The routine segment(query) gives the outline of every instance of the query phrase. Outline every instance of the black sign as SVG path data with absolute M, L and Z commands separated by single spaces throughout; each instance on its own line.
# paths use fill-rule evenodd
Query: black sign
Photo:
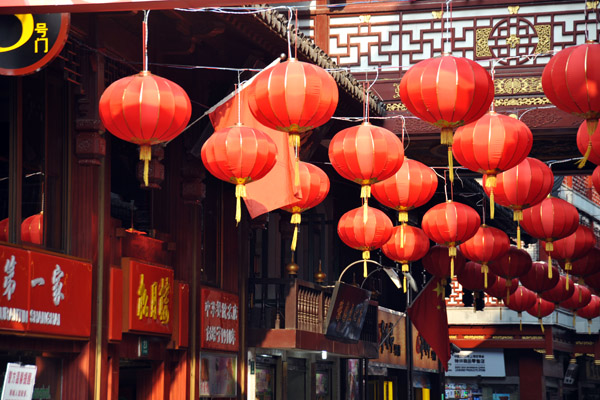
M 36 72 L 53 60 L 61 51 L 67 38 L 69 23 L 69 14 L 18 14 L 0 15 L 0 75 L 24 75 Z
M 326 332 L 325 334 L 328 338 L 348 343 L 356 343 L 359 339 L 365 320 L 371 293 L 372 292 L 338 281 L 335 286 L 325 322 Z

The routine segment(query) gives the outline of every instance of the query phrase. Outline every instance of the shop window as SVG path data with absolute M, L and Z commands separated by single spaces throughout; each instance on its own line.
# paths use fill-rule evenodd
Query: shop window
M 0 355 L 0 393 L 2 393 L 8 363 L 15 363 L 24 366 L 35 366 L 36 370 L 35 383 L 33 387 L 33 394 L 32 399 L 62 399 L 62 389 L 61 385 L 62 379 L 63 361 L 59 358 L 54 358 L 44 357 L 23 353 L 5 353 Z

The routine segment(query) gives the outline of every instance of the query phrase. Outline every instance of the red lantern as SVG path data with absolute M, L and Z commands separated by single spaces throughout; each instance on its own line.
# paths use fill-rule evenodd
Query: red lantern
M 502 231 L 496 228 L 485 225 L 480 226 L 475 235 L 460 245 L 460 249 L 465 257 L 482 265 L 482 270 L 485 280 L 484 287 L 487 288 L 487 275 L 489 271 L 488 262 L 492 261 L 498 258 L 508 251 L 510 244 L 508 236 Z
M 571 274 L 580 277 L 579 283 L 582 283 L 583 278 L 588 284 L 588 277 L 600 271 L 600 249 L 596 247 L 592 247 L 586 255 L 572 262 L 571 270 Z
M 552 246 L 553 250 L 548 254 L 558 260 L 563 268 L 566 272 L 567 280 L 567 285 L 569 280 L 569 274 L 572 268 L 572 261 L 580 258 L 584 256 L 594 247 L 596 240 L 594 233 L 591 228 L 581 225 L 579 225 L 574 233 L 562 239 L 554 241 Z M 593 270 L 588 273 L 589 274 L 593 273 Z
M 436 243 L 448 246 L 449 254 L 451 261 L 451 277 L 454 275 L 453 264 L 454 257 L 456 256 L 456 246 L 471 238 L 475 234 L 479 228 L 481 220 L 477 212 L 470 207 L 461 203 L 450 201 L 436 205 L 425 213 L 422 220 L 422 228 L 427 236 Z
M 579 165 L 581 169 L 584 165 L 592 149 L 591 137 L 596 129 L 600 115 L 600 70 L 598 66 L 600 62 L 600 44 L 589 41 L 584 44 L 563 49 L 552 57 L 544 69 L 542 76 L 542 84 L 544 92 L 549 100 L 558 108 L 566 112 L 571 113 L 586 119 L 589 137 L 587 150 Z
M 485 291 L 485 277 L 481 268 L 481 264 L 471 261 L 467 261 L 465 266 L 460 273 L 461 274 L 457 273 L 457 279 L 464 289 L 475 291 Z
M 239 124 L 213 133 L 202 147 L 201 152 L 202 161 L 210 173 L 219 179 L 236 184 L 236 210 L 235 219 L 238 224 L 241 219 L 241 198 L 246 196 L 245 184 L 261 178 L 269 172 L 275 164 L 277 150 L 275 142 L 267 135 L 259 130 Z
M 281 208 L 286 211 L 292 213 L 291 223 L 295 225 L 291 248 L 292 252 L 296 250 L 298 226 L 301 222 L 301 213 L 321 203 L 326 197 L 330 188 L 330 182 L 326 173 L 318 167 L 312 164 L 300 161 L 299 166 L 300 190 L 301 188 L 302 198 L 289 205 Z
M 584 307 L 578 310 L 577 311 L 577 315 L 588 320 L 588 334 L 591 334 L 591 320 L 600 316 L 600 298 L 592 293 L 590 302 Z
M 594 170 L 592 174 L 592 183 L 597 193 L 600 193 L 600 166 L 597 166 Z
M 442 283 L 445 287 L 448 279 L 450 279 L 453 274 L 451 270 L 452 259 L 453 261 L 453 267 L 456 274 L 460 274 L 465 265 L 466 260 L 458 248 L 456 254 L 453 258 L 450 257 L 448 247 L 440 245 L 436 245 L 431 247 L 422 260 L 422 265 L 426 270 L 437 278 L 442 279 Z
M 489 295 L 498 299 L 502 300 L 506 302 L 510 294 L 514 293 L 519 285 L 519 280 L 516 278 L 509 280 L 505 279 L 490 272 L 488 275 L 489 285 L 484 291 Z
M 534 305 L 528 309 L 526 311 L 531 315 L 538 318 L 539 323 L 543 333 L 544 331 L 544 327 L 541 319 L 553 313 L 555 309 L 554 303 L 547 301 L 540 297 L 537 297 Z
M 586 286 L 575 283 L 574 285 L 574 292 L 570 297 L 563 301 L 559 303 L 559 306 L 569 310 L 573 311 L 573 325 L 575 325 L 575 318 L 577 314 L 578 310 L 588 305 L 591 301 L 591 292 Z
M 476 120 L 487 112 L 494 98 L 494 84 L 488 72 L 477 63 L 469 59 L 456 57 L 449 55 L 442 56 L 421 61 L 410 68 L 404 75 L 400 83 L 399 91 L 402 102 L 410 112 L 419 118 L 441 128 L 441 143 L 448 146 L 448 160 L 450 168 L 450 180 L 453 181 L 452 152 L 452 129 Z
M 491 262 L 490 261 L 489 267 L 492 272 L 501 277 L 507 279 L 507 284 L 510 284 L 513 278 L 518 278 L 527 273 L 530 269 L 532 265 L 532 261 L 530 255 L 525 251 L 514 246 L 510 246 L 507 252 L 506 252 L 498 258 Z M 510 298 L 509 298 L 507 303 L 510 302 Z
M 559 271 L 557 267 L 552 266 L 553 273 L 549 274 L 548 271 L 548 263 L 541 261 L 533 262 L 531 267 L 527 273 L 519 277 L 522 285 L 531 290 L 539 294 L 553 288 L 558 284 L 560 277 Z M 547 277 L 551 274 L 551 278 Z
M 151 158 L 151 146 L 160 143 L 171 140 L 181 133 L 186 126 L 191 116 L 191 103 L 185 91 L 178 85 L 164 78 L 152 74 L 148 71 L 142 71 L 135 75 L 123 78 L 111 84 L 103 93 L 99 102 L 99 113 L 103 124 L 112 134 L 124 140 L 140 145 L 140 160 L 145 161 L 144 182 L 148 186 L 148 163 Z
M 594 289 L 597 291 L 600 290 L 600 271 L 599 271 L 585 277 L 585 284 Z
M 409 272 L 409 263 L 420 259 L 426 255 L 430 246 L 429 239 L 421 229 L 408 225 L 398 226 L 393 228 L 391 237 L 382 247 L 383 253 L 390 259 L 402 264 L 402 272 Z M 406 293 L 406 276 L 404 279 L 404 290 Z
M 9 226 L 9 220 L 10 219 L 7 218 L 0 220 L 0 241 L 8 241 L 8 236 L 9 236 L 8 232 Z
M 516 166 L 527 157 L 532 147 L 533 136 L 527 125 L 517 119 L 490 111 L 477 120 L 457 129 L 454 137 L 453 152 L 455 158 L 460 164 L 469 169 L 486 175 L 485 185 L 489 188 L 490 198 L 490 213 L 492 220 L 494 217 L 494 189 L 496 185 L 496 175 Z
M 566 276 L 560 276 L 559 281 L 555 287 L 546 291 L 540 294 L 542 298 L 555 304 L 558 304 L 572 296 L 574 292 L 574 285 L 567 287 L 566 282 Z
M 41 245 L 43 241 L 44 222 L 43 213 L 39 213 L 28 217 L 22 222 L 21 227 L 21 241 Z
M 517 312 L 520 319 L 522 314 L 522 313 L 530 308 L 535 305 L 536 299 L 537 298 L 536 294 L 523 286 L 519 286 L 515 292 L 509 296 L 508 302 L 506 303 L 507 307 Z M 520 329 L 522 329 L 521 321 L 520 323 Z
M 433 169 L 418 161 L 406 158 L 399 170 L 391 177 L 381 182 L 374 184 L 371 189 L 374 196 L 379 202 L 386 206 L 399 211 L 399 222 L 408 222 L 408 211 L 423 205 L 427 203 L 434 195 L 438 184 L 438 179 Z
M 528 157 L 515 167 L 497 175 L 496 180 L 496 185 L 494 189 L 495 202 L 513 210 L 513 219 L 519 223 L 522 219 L 522 210 L 543 201 L 550 192 L 554 183 L 554 176 L 551 170 L 545 163 L 533 158 Z M 485 174 L 483 178 L 484 183 L 483 187 L 487 194 L 491 196 L 491 191 L 487 184 L 487 177 Z M 517 225 L 517 247 L 521 247 L 520 230 L 519 225 Z
M 399 138 L 389 130 L 364 122 L 363 124 L 345 129 L 337 133 L 332 139 L 329 145 L 328 155 L 334 169 L 343 177 L 361 185 L 361 197 L 365 203 L 370 196 L 370 185 L 388 179 L 398 172 L 404 160 L 404 152 L 403 145 Z
M 545 249 L 548 254 L 548 264 L 552 265 L 551 254 L 553 250 L 553 241 L 564 238 L 574 233 L 579 225 L 579 214 L 576 208 L 571 204 L 559 198 L 549 196 L 540 203 L 523 211 L 523 215 L 522 226 L 530 235 L 540 240 L 545 241 Z M 550 275 L 552 269 L 548 269 Z
M 370 251 L 381 247 L 391 238 L 393 226 L 391 220 L 382 211 L 366 206 L 367 219 L 363 219 L 363 207 L 356 208 L 347 212 L 340 218 L 337 229 L 339 237 L 348 246 L 361 251 L 364 262 L 364 277 L 367 276 L 367 261 L 370 257 Z
M 576 141 L 578 149 L 583 157 L 587 151 L 590 140 L 591 142 L 591 148 L 588 160 L 597 165 L 600 165 L 600 129 L 597 127 L 593 134 L 590 136 L 588 133 L 587 121 L 583 121 L 580 125 L 577 132 Z

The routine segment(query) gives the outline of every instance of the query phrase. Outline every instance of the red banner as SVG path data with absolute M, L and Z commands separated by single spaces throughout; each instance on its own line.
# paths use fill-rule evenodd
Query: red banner
M 173 307 L 174 273 L 172 269 L 145 264 L 125 257 L 122 262 L 124 295 L 123 316 L 123 331 L 130 331 L 147 332 L 161 334 L 171 334 L 173 329 Z
M 23 250 L 0 245 L 0 261 L 3 265 L 3 285 L 0 300 L 0 329 L 4 329 L 61 336 L 89 337 L 91 326 L 91 306 L 92 268 L 91 264 L 63 257 Z
M 239 299 L 237 295 L 212 289 L 201 288 L 201 347 L 207 349 L 211 349 L 231 351 L 237 351 L 239 348 Z

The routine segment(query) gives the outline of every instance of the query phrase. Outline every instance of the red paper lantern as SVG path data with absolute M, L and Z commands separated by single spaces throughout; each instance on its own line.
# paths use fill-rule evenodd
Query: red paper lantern
M 151 158 L 151 146 L 160 143 L 171 140 L 181 133 L 189 121 L 191 114 L 191 103 L 185 91 L 178 85 L 164 78 L 152 74 L 148 71 L 142 71 L 135 75 L 123 78 L 111 84 L 103 93 L 99 102 L 99 115 L 106 129 L 119 138 L 140 145 L 140 160 L 145 161 L 144 183 L 148 186 L 148 163 Z
M 28 217 L 21 223 L 21 241 L 41 245 L 43 241 L 44 222 L 43 213 L 39 213 Z
M 538 204 L 530 208 L 523 210 L 523 215 L 522 226 L 530 235 L 540 240 L 545 241 L 545 249 L 548 254 L 548 264 L 552 264 L 550 253 L 553 251 L 553 242 L 566 237 L 574 233 L 579 225 L 579 214 L 576 208 L 571 204 L 559 198 L 549 196 Z M 552 269 L 548 269 L 550 274 Z
M 591 148 L 588 160 L 597 165 L 600 165 L 600 129 L 597 127 L 593 134 L 590 136 L 588 133 L 587 121 L 583 121 L 580 125 L 577 132 L 576 139 L 577 147 L 583 157 L 587 151 L 590 142 L 591 140 Z
M 519 280 L 516 278 L 509 280 L 503 278 L 491 272 L 488 275 L 488 287 L 484 290 L 488 295 L 496 298 L 506 302 L 510 294 L 514 293 L 519 285 Z
M 286 211 L 292 213 L 291 223 L 295 225 L 291 248 L 292 252 L 296 250 L 298 226 L 301 222 L 301 213 L 321 203 L 326 197 L 330 188 L 330 182 L 326 173 L 318 167 L 312 164 L 300 161 L 299 166 L 300 190 L 301 188 L 302 198 L 289 205 L 281 208 Z
M 588 283 L 588 279 L 591 275 L 595 274 L 600 271 L 600 249 L 596 247 L 592 247 L 587 253 L 586 255 L 572 262 L 571 271 L 570 269 L 571 274 L 580 277 L 579 283 L 581 283 L 584 278 L 587 284 Z
M 438 179 L 433 169 L 418 161 L 406 158 L 399 170 L 391 177 L 381 182 L 374 184 L 371 188 L 373 196 L 381 203 L 386 206 L 399 211 L 399 222 L 408 222 L 408 211 L 415 208 L 426 204 L 434 195 L 438 185 Z
M 403 224 L 403 226 L 397 226 L 393 228 L 391 237 L 381 248 L 385 255 L 392 260 L 401 263 L 402 267 L 402 272 L 409 272 L 409 263 L 419 260 L 427 254 L 430 246 L 429 239 L 421 229 L 409 225 Z M 404 290 L 406 293 L 406 276 L 404 279 Z
M 496 185 L 494 189 L 495 202 L 513 210 L 513 219 L 519 223 L 522 219 L 522 210 L 532 206 L 544 200 L 551 191 L 554 183 L 554 176 L 551 170 L 545 163 L 533 158 L 528 157 L 516 166 L 496 176 Z M 491 196 L 491 192 L 486 182 L 488 177 L 485 174 L 483 178 L 484 183 L 483 188 L 487 194 Z M 520 228 L 518 224 L 517 229 L 517 245 L 520 249 L 521 244 L 520 235 Z
M 9 236 L 8 232 L 9 226 L 9 220 L 10 219 L 7 218 L 0 220 L 0 241 L 8 241 L 8 236 Z
M 549 274 L 548 271 L 548 264 L 542 261 L 532 262 L 532 265 L 528 272 L 519 277 L 522 285 L 531 290 L 539 294 L 553 288 L 558 284 L 560 277 L 559 271 L 557 267 L 552 266 L 553 273 Z M 551 278 L 547 277 L 551 274 Z
M 532 265 L 532 261 L 530 256 L 526 251 L 511 245 L 508 250 L 498 258 L 489 263 L 489 267 L 492 272 L 501 277 L 507 279 L 507 284 L 510 284 L 514 278 L 518 278 L 526 274 L 530 269 Z M 509 298 L 507 303 L 510 302 L 510 298 Z
M 370 185 L 388 179 L 398 172 L 404 160 L 404 151 L 402 142 L 396 135 L 387 129 L 372 125 L 367 121 L 360 125 L 347 128 L 337 133 L 330 141 L 328 155 L 334 169 L 343 177 L 361 185 L 361 197 L 366 202 L 370 195 Z
M 486 279 L 482 270 L 481 264 L 471 261 L 466 262 L 464 267 L 460 273 L 457 272 L 457 279 L 464 289 L 475 291 L 484 291 L 486 288 L 485 283 Z
M 542 76 L 542 86 L 547 98 L 558 108 L 566 112 L 571 113 L 586 119 L 589 137 L 587 150 L 580 164 L 583 168 L 592 148 L 591 137 L 596 129 L 600 115 L 600 70 L 598 66 L 600 62 L 600 44 L 589 41 L 584 44 L 563 49 L 552 57 L 544 69 Z
M 588 320 L 588 334 L 592 333 L 591 332 L 591 320 L 600 316 L 600 298 L 592 293 L 590 302 L 584 307 L 578 310 L 577 311 L 577 315 Z
M 465 257 L 482 265 L 482 271 L 484 274 L 485 282 L 484 287 L 487 288 L 487 275 L 489 271 L 488 263 L 498 258 L 508 251 L 510 244 L 508 236 L 502 231 L 496 228 L 485 225 L 480 226 L 474 236 L 462 243 L 459 247 Z
M 507 307 L 517 312 L 520 319 L 522 312 L 527 310 L 534 306 L 537 298 L 536 294 L 523 286 L 519 286 L 515 292 L 509 296 L 508 302 L 506 302 Z M 522 329 L 521 322 L 520 324 L 520 329 Z
M 440 245 L 436 245 L 431 247 L 421 261 L 423 266 L 426 270 L 437 278 L 441 279 L 444 286 L 446 285 L 448 279 L 451 279 L 452 273 L 451 269 L 452 259 L 453 261 L 453 266 L 455 274 L 460 274 L 465 265 L 466 259 L 457 248 L 456 255 L 452 258 L 450 257 L 448 247 Z
M 448 146 L 448 160 L 450 168 L 450 179 L 453 180 L 452 167 L 452 129 L 476 120 L 487 112 L 494 97 L 494 84 L 488 72 L 476 62 L 466 58 L 456 57 L 447 54 L 434 58 L 421 61 L 410 68 L 404 75 L 400 83 L 399 90 L 402 102 L 412 114 L 423 120 L 441 128 L 441 143 Z
M 540 294 L 542 298 L 555 304 L 558 304 L 572 296 L 574 292 L 574 287 L 575 286 L 571 285 L 567 287 L 566 282 L 566 276 L 560 276 L 559 281 L 555 287 L 544 292 Z
M 453 261 L 456 254 L 456 246 L 471 238 L 478 231 L 481 221 L 479 215 L 475 210 L 468 206 L 461 203 L 450 201 L 436 205 L 425 213 L 422 220 L 422 228 L 427 236 L 436 243 L 448 246 L 449 255 L 451 259 L 451 278 L 454 274 L 453 267 Z
M 219 179 L 236 184 L 236 210 L 235 219 L 238 224 L 241 219 L 241 210 L 240 199 L 246 196 L 245 184 L 261 178 L 269 172 L 275 164 L 277 150 L 275 142 L 266 134 L 259 130 L 239 124 L 213 133 L 203 145 L 201 151 L 201 157 L 204 165 L 210 173 Z
M 364 261 L 364 277 L 367 276 L 367 261 L 370 257 L 370 251 L 381 247 L 391 238 L 393 226 L 391 220 L 380 210 L 368 206 L 354 209 L 347 212 L 340 218 L 337 229 L 338 235 L 343 242 L 350 247 L 363 252 L 362 255 Z M 367 219 L 363 218 L 364 208 L 367 212 Z
M 578 310 L 588 305 L 591 301 L 591 292 L 586 286 L 575 283 L 574 285 L 574 291 L 570 297 L 563 301 L 559 303 L 559 306 L 569 310 L 573 311 L 574 315 L 574 320 Z
M 538 318 L 539 323 L 543 333 L 544 329 L 542 322 L 542 318 L 543 318 L 553 313 L 555 309 L 554 303 L 547 301 L 540 297 L 537 297 L 534 305 L 528 309 L 526 311 L 531 315 Z
M 490 213 L 492 220 L 494 217 L 494 189 L 496 185 L 496 175 L 516 166 L 527 157 L 532 147 L 533 136 L 527 125 L 517 119 L 490 111 L 477 120 L 457 129 L 454 137 L 453 150 L 454 157 L 460 164 L 469 169 L 486 175 L 485 185 L 490 189 Z
M 566 272 L 567 280 L 567 285 L 569 280 L 569 274 L 572 269 L 572 262 L 584 256 L 594 247 L 596 240 L 593 230 L 588 227 L 581 225 L 579 225 L 574 233 L 562 239 L 554 241 L 552 246 L 553 250 L 548 254 L 558 260 L 563 268 Z M 593 273 L 592 269 L 587 275 Z M 583 269 L 588 269 L 584 267 Z
M 597 166 L 594 170 L 592 174 L 592 183 L 597 193 L 600 193 L 600 166 Z

